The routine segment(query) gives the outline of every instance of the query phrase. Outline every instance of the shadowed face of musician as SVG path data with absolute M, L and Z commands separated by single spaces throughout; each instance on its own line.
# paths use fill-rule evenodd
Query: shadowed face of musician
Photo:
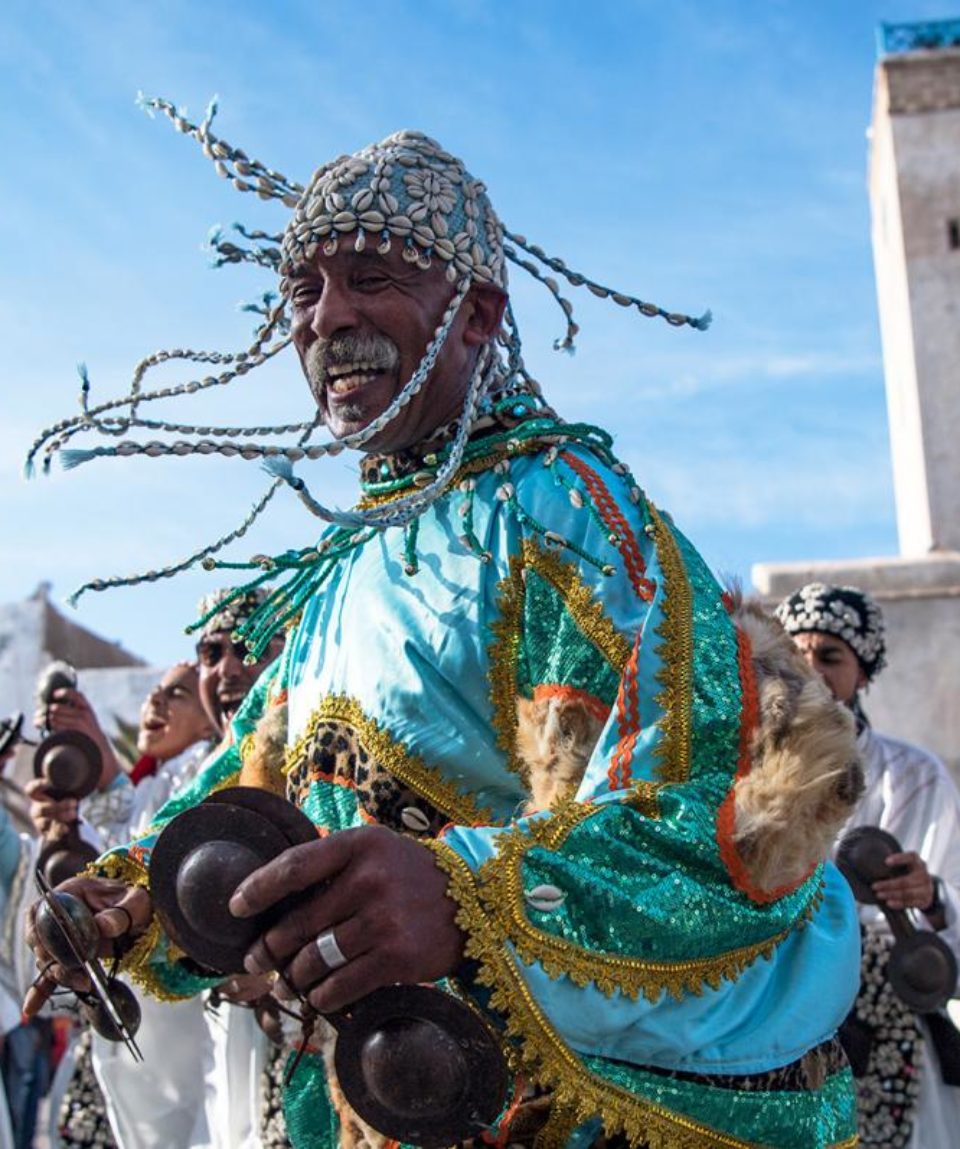
M 851 705 L 859 689 L 866 685 L 867 677 L 854 651 L 844 640 L 832 634 L 817 632 L 803 632 L 793 635 L 793 640 L 808 663 L 823 679 L 835 698 L 846 705 Z

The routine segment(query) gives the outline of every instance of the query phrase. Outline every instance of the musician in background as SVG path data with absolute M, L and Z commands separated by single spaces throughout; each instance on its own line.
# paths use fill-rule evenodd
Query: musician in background
M 0 1099 L 0 1149 L 30 1149 L 33 1144 L 39 1104 L 48 1087 L 51 1073 L 52 1029 L 49 1018 L 35 1018 L 22 1025 L 20 1018 L 19 998 L 30 979 L 28 955 L 19 921 L 22 916 L 24 886 L 36 854 L 36 847 L 27 836 L 18 833 L 5 806 L 0 802 L 0 1068 L 4 1092 Z M 14 756 L 22 722 L 22 714 L 0 721 L 0 775 Z
M 874 731 L 861 705 L 861 693 L 886 664 L 883 617 L 873 598 L 857 588 L 811 583 L 778 605 L 777 616 L 810 664 L 821 675 L 836 698 L 853 710 L 865 777 L 865 792 L 843 832 L 862 826 L 877 826 L 895 836 L 903 851 L 887 858 L 888 865 L 902 872 L 874 884 L 874 892 L 889 908 L 908 911 L 917 928 L 937 931 L 960 961 L 960 793 L 943 764 L 927 751 Z M 862 986 L 852 1016 L 873 1034 L 865 1073 L 857 1077 L 860 1136 L 863 1144 L 918 1149 L 951 1149 L 956 1146 L 960 1119 L 960 1086 L 945 1085 L 930 1027 L 894 994 L 884 973 L 893 939 L 879 907 L 860 906 L 863 935 Z

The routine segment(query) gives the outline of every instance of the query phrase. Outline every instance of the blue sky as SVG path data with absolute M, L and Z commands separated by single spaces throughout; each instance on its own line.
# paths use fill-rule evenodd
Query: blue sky
M 517 274 L 512 282 L 528 363 L 561 413 L 606 424 L 649 495 L 672 512 L 717 570 L 747 578 L 754 561 L 892 554 L 897 549 L 865 180 L 877 23 L 960 16 L 960 2 L 658 0 L 489 0 L 231 3 L 12 2 L 0 14 L 0 318 L 0 525 L 3 531 L 0 601 L 15 601 L 48 579 L 58 600 L 91 576 L 131 573 L 177 559 L 237 524 L 266 482 L 256 464 L 217 459 L 105 461 L 24 483 L 22 457 L 39 429 L 76 411 L 78 360 L 88 365 L 96 399 L 122 392 L 139 357 L 160 348 L 242 349 L 249 341 L 251 321 L 235 307 L 271 285 L 250 268 L 210 270 L 202 245 L 212 223 L 281 228 L 284 210 L 237 193 L 217 177 L 195 145 L 134 107 L 136 91 L 165 96 L 199 117 L 214 92 L 221 97 L 217 133 L 301 182 L 321 161 L 407 126 L 434 134 L 484 180 L 503 221 L 593 278 L 674 309 L 715 312 L 710 332 L 679 331 L 573 291 L 581 332 L 575 358 L 552 352 L 558 314 L 544 291 Z M 164 584 L 85 597 L 76 619 L 157 663 L 186 656 L 183 631 L 199 595 L 223 578 L 198 572 Z M 309 412 L 309 396 L 292 358 L 288 356 L 179 415 L 227 422 L 296 421 Z M 309 543 L 317 524 L 283 491 L 263 523 L 233 551 L 236 557 Z M 357 462 L 341 459 L 316 463 L 310 486 L 343 506 L 352 500 Z

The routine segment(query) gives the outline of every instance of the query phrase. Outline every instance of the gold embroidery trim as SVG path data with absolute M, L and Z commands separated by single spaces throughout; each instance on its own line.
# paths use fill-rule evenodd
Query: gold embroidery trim
M 535 1137 L 533 1149 L 566 1149 L 570 1138 L 579 1123 L 576 1112 L 569 1106 L 561 1105 L 556 1099 L 552 1099 L 547 1123 Z
M 621 673 L 631 653 L 631 645 L 605 614 L 602 604 L 581 578 L 575 565 L 542 548 L 533 539 L 524 539 L 520 556 L 510 556 L 509 575 L 497 585 L 500 616 L 491 625 L 495 640 L 489 647 L 491 694 L 497 743 L 507 757 L 509 769 L 521 775 L 525 772 L 516 752 L 517 718 L 516 711 L 517 669 L 521 640 L 525 594 L 524 569 L 532 570 L 556 590 L 581 633 L 597 648 L 616 672 Z
M 287 774 L 307 758 L 310 746 L 323 722 L 332 721 L 343 722 L 354 730 L 364 748 L 376 761 L 417 794 L 424 798 L 451 820 L 461 825 L 500 824 L 490 809 L 478 805 L 470 795 L 461 793 L 435 768 L 427 765 L 420 757 L 411 754 L 373 719 L 366 715 L 358 701 L 346 695 L 329 695 L 323 699 L 308 721 L 305 731 L 286 752 L 283 773 Z
M 511 556 L 508 575 L 498 584 L 497 593 L 500 616 L 489 625 L 495 639 L 488 648 L 490 693 L 493 710 L 492 724 L 496 733 L 497 744 L 506 756 L 508 768 L 521 776 L 524 772 L 516 750 L 517 728 L 516 700 L 517 696 L 517 667 L 520 648 L 524 602 L 523 563 L 519 556 Z
M 662 816 L 659 802 L 659 792 L 665 784 L 646 780 L 639 780 L 633 784 L 631 792 L 626 800 L 644 816 L 653 819 L 658 819 Z
M 450 878 L 448 894 L 458 905 L 457 923 L 467 936 L 465 953 L 480 963 L 478 980 L 491 989 L 491 1006 L 505 1017 L 507 1035 L 517 1039 L 518 1044 L 505 1043 L 504 1051 L 515 1072 L 524 1072 L 532 1081 L 553 1091 L 556 1103 L 575 1125 L 599 1115 L 608 1134 L 623 1132 L 632 1145 L 658 1149 L 757 1149 L 753 1143 L 742 1141 L 643 1099 L 591 1072 L 561 1038 L 542 1011 L 480 903 L 475 877 L 457 853 L 440 842 L 424 842 L 434 853 L 438 864 Z
M 525 853 L 531 848 L 558 849 L 574 827 L 600 811 L 604 806 L 570 802 L 549 819 L 531 822 L 528 830 L 517 828 L 498 836 L 498 853 L 479 868 L 480 897 L 501 938 L 510 941 L 526 964 L 538 962 L 552 980 L 565 975 L 581 987 L 593 984 L 608 997 L 617 991 L 634 1000 L 642 993 L 652 1003 L 665 991 L 678 1000 L 688 993 L 700 996 L 706 986 L 717 989 L 724 980 L 733 982 L 760 957 L 770 958 L 778 945 L 810 919 L 823 900 L 823 880 L 796 921 L 769 938 L 706 957 L 679 961 L 649 960 L 585 949 L 577 944 L 537 929 L 526 917 L 522 865 Z
M 663 736 L 653 751 L 658 760 L 657 772 L 663 782 L 684 782 L 689 775 L 693 678 L 692 595 L 682 556 L 672 533 L 652 504 L 648 504 L 652 520 L 657 557 L 663 573 L 663 618 L 655 633 L 663 639 L 657 651 L 663 664 L 655 679 L 663 687 L 654 700 L 664 713 L 657 723 Z
M 605 614 L 602 604 L 591 589 L 583 583 L 574 564 L 543 548 L 534 539 L 523 540 L 522 551 L 523 564 L 534 571 L 556 589 L 579 630 L 600 651 L 615 670 L 621 673 L 631 654 L 632 646 Z
M 250 732 L 241 739 L 238 750 L 239 758 L 242 765 L 253 750 L 255 742 L 255 732 Z

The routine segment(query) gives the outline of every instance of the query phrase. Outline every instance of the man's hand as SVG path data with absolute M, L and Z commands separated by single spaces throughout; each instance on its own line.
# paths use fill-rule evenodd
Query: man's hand
M 906 867 L 907 872 L 899 876 L 883 879 L 873 883 L 872 888 L 881 902 L 893 909 L 903 909 L 914 908 L 922 910 L 930 905 L 934 899 L 934 884 L 925 862 L 915 851 L 890 854 L 886 859 L 886 864 L 890 867 Z
M 92 912 L 100 935 L 99 956 L 109 957 L 114 954 L 116 940 L 122 937 L 135 938 L 145 931 L 152 917 L 152 905 L 148 890 L 111 879 L 78 877 L 69 879 L 57 886 L 54 893 L 70 893 L 84 903 Z M 24 1017 L 31 1018 L 38 1012 L 53 992 L 61 985 L 74 990 L 89 990 L 90 982 L 83 970 L 67 970 L 53 959 L 38 937 L 35 921 L 38 903 L 34 903 L 27 912 L 26 941 L 33 951 L 40 973 L 28 992 L 22 1006 Z
M 38 834 L 48 837 L 55 826 L 65 826 L 77 821 L 79 804 L 76 799 L 70 798 L 56 800 L 51 797 L 46 780 L 42 778 L 33 778 L 25 785 L 24 790 L 31 800 L 29 808 L 29 817 Z
M 214 987 L 219 998 L 231 1004 L 250 1004 L 273 992 L 277 979 L 276 973 L 259 975 L 243 974 L 234 976 Z
M 39 707 L 34 717 L 34 724 L 38 729 L 47 728 L 53 733 L 69 730 L 78 731 L 90 737 L 100 750 L 102 758 L 102 769 L 97 788 L 103 789 L 118 775 L 120 767 L 115 751 L 102 729 L 94 711 L 86 697 L 77 689 L 61 688 L 53 692 L 52 700 L 45 706 Z
M 244 880 L 231 900 L 230 910 L 240 918 L 262 912 L 286 896 L 304 895 L 249 951 L 245 965 L 252 974 L 278 969 L 282 973 L 277 992 L 285 985 L 308 997 L 311 1004 L 322 1013 L 341 1009 L 380 987 L 396 983 L 414 984 L 434 981 L 451 973 L 462 960 L 464 939 L 455 922 L 456 904 L 446 896 L 448 878 L 436 865 L 431 853 L 416 842 L 379 825 L 346 830 L 308 844 L 292 847 Z M 323 958 L 316 939 L 331 936 L 344 961 L 331 967 Z

